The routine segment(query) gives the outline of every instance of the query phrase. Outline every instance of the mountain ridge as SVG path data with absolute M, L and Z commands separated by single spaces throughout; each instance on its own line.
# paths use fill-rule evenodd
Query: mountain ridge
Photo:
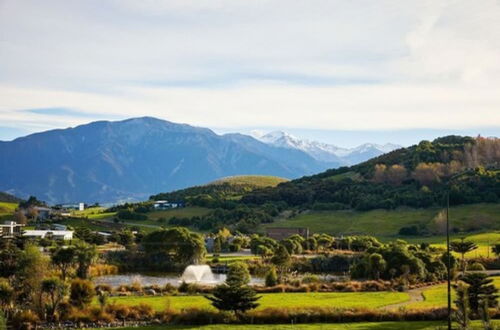
M 0 141 L 0 190 L 22 197 L 34 195 L 51 203 L 81 202 L 113 202 L 142 199 L 152 194 L 207 183 L 223 177 L 245 174 L 271 175 L 289 178 L 296 178 L 326 169 L 327 165 L 317 161 L 304 152 L 270 146 L 247 136 L 239 135 L 219 136 L 210 129 L 175 123 L 150 117 L 142 117 L 116 121 L 98 121 L 70 128 L 52 130 L 33 134 L 10 141 Z
M 318 161 L 336 163 L 343 166 L 353 165 L 388 152 L 401 148 L 401 146 L 396 144 L 388 143 L 381 145 L 373 143 L 365 143 L 353 148 L 345 148 L 334 145 L 312 140 L 298 138 L 284 131 L 273 131 L 266 134 L 253 134 L 254 137 L 267 144 L 281 147 L 300 150 L 306 152 Z

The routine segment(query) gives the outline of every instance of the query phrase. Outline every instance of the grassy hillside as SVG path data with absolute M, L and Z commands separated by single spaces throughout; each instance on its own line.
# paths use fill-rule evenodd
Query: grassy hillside
M 219 185 L 224 184 L 237 185 L 241 185 L 255 187 L 275 187 L 280 183 L 290 181 L 284 178 L 272 176 L 254 175 L 245 175 L 243 176 L 234 176 L 222 178 L 218 180 L 212 182 L 207 185 Z
M 0 221 L 8 220 L 12 215 L 17 207 L 18 207 L 18 203 L 2 202 L 0 202 Z
M 17 204 L 18 203 L 22 200 L 21 199 L 14 196 L 10 194 L 4 192 L 0 192 L 0 202 L 15 203 Z
M 402 236 L 398 235 L 400 228 L 413 225 L 424 226 L 437 230 L 444 219 L 443 208 L 414 209 L 408 208 L 402 208 L 395 210 L 373 210 L 364 212 L 347 210 L 335 211 L 308 211 L 290 219 L 277 221 L 263 227 L 307 227 L 313 232 L 324 232 L 336 235 L 364 234 L 376 236 L 383 240 L 390 240 L 396 238 L 402 238 L 409 241 L 426 241 L 439 244 L 442 240 L 442 236 L 438 235 L 423 237 Z M 451 226 L 459 231 L 491 231 L 500 230 L 500 203 L 482 203 L 478 204 L 455 206 L 450 209 L 450 216 Z M 478 235 L 479 243 L 493 242 L 496 236 Z

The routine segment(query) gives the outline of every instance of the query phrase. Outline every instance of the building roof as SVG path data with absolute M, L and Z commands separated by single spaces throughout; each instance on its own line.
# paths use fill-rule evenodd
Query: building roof
M 23 236 L 37 236 L 42 237 L 46 235 L 48 233 L 52 233 L 52 235 L 57 236 L 61 236 L 72 235 L 73 233 L 73 231 L 63 230 L 25 230 L 23 234 Z

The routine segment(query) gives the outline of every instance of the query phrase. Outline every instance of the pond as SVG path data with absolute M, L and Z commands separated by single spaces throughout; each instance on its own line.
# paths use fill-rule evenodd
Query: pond
M 154 285 L 163 286 L 168 283 L 175 286 L 179 286 L 181 283 L 181 275 L 177 273 L 156 273 L 152 274 L 130 273 L 129 274 L 109 275 L 96 277 L 93 281 L 95 285 L 105 284 L 115 288 L 121 285 L 130 285 L 133 283 L 139 283 L 143 286 L 147 286 Z M 216 285 L 224 282 L 226 278 L 226 274 L 213 274 L 213 278 L 206 282 L 200 281 L 199 284 L 206 285 Z M 250 284 L 253 285 L 262 285 L 264 282 L 263 278 L 253 277 L 252 276 Z

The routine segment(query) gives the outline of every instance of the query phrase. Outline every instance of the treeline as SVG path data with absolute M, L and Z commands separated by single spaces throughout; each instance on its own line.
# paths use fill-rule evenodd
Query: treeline
M 323 210 L 353 209 L 360 210 L 368 210 L 380 208 L 391 209 L 401 206 L 405 206 L 421 208 L 444 205 L 446 193 L 450 190 L 450 203 L 453 205 L 484 202 L 498 202 L 500 197 L 500 139 L 492 138 L 475 138 L 451 136 L 437 139 L 432 142 L 423 141 L 418 145 L 397 150 L 359 165 L 332 170 L 316 175 L 281 184 L 275 188 L 267 188 L 255 190 L 243 196 L 242 202 L 251 205 L 260 205 L 266 203 L 284 202 L 287 206 Z

